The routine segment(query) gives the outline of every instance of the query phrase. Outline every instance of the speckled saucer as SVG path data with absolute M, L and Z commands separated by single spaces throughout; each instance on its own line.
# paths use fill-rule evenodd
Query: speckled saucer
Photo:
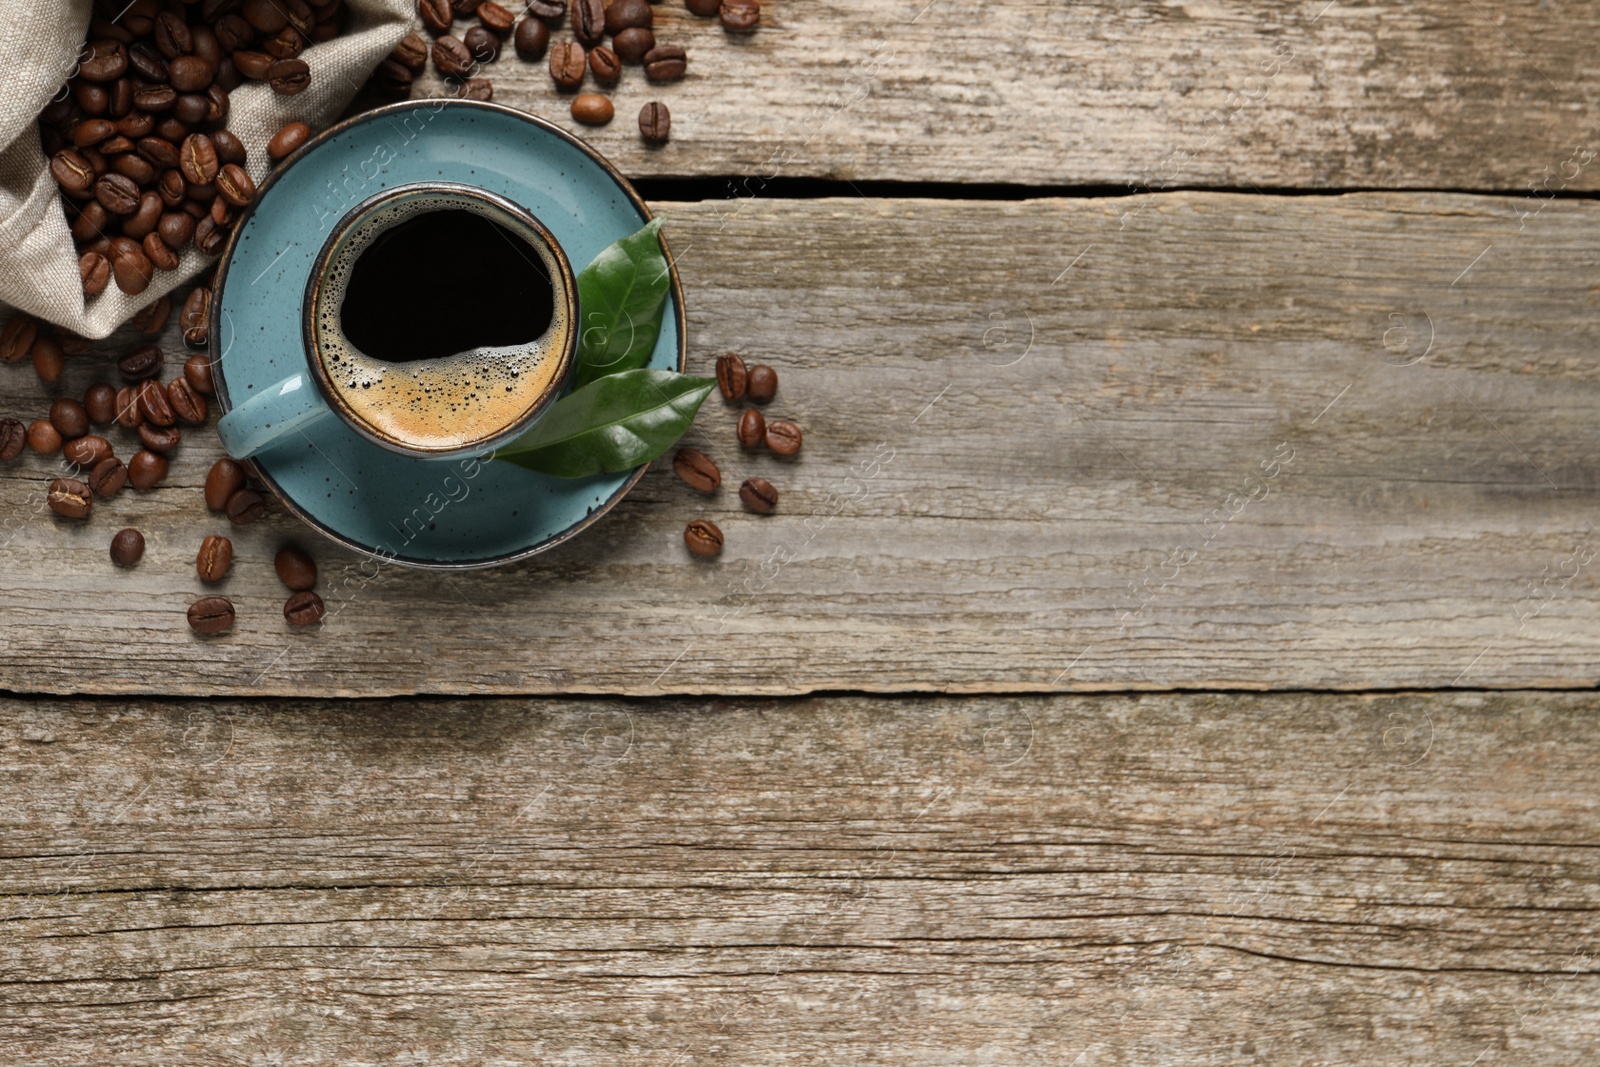
M 551 124 L 505 106 L 458 100 L 429 100 L 384 106 L 334 126 L 298 150 L 268 178 L 221 256 L 214 298 L 211 356 L 217 364 L 217 396 L 225 410 L 308 365 L 301 332 L 302 304 L 311 267 L 330 230 L 347 211 L 376 192 L 406 183 L 445 180 L 496 191 L 527 209 L 551 231 L 577 272 L 609 244 L 638 230 L 652 215 L 626 180 L 594 150 Z M 443 461 L 406 458 L 365 440 L 339 418 L 329 418 L 252 461 L 258 474 L 290 509 L 326 535 L 353 549 L 404 565 L 438 568 L 484 567 L 520 559 L 566 540 L 600 518 L 636 483 L 643 470 L 576 480 L 549 478 L 506 463 L 472 460 Z M 686 349 L 684 308 L 679 278 L 673 267 L 669 305 L 650 367 L 682 371 Z M 394 294 L 396 315 L 452 314 L 428 304 L 427 274 L 448 264 L 417 264 L 417 291 Z

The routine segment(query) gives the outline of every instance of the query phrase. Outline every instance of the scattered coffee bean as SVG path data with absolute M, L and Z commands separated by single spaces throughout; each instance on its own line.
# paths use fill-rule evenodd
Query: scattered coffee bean
M 29 423 L 27 430 L 27 443 L 29 448 L 36 453 L 43 455 L 55 454 L 62 446 L 62 439 L 59 432 L 48 419 L 39 419 Z
M 285 159 L 310 139 L 312 131 L 308 124 L 298 121 L 290 121 L 282 126 L 268 142 L 267 151 L 269 158 L 276 162 Z M 420 42 L 414 33 L 408 40 L 415 38 Z M 420 65 L 412 69 L 421 69 Z
M 517 55 L 526 60 L 536 60 L 544 56 L 548 46 L 550 33 L 548 25 L 536 18 L 525 18 L 517 23 L 514 33 L 513 42 Z
M 572 102 L 570 110 L 575 120 L 584 124 L 594 126 L 604 125 L 610 122 L 614 115 L 614 107 L 609 98 L 600 94 L 587 93 L 578 95 Z
M 516 16 L 512 11 L 493 0 L 485 0 L 477 9 L 476 14 L 484 26 L 497 34 L 503 35 L 511 31 Z
M 493 97 L 493 85 L 490 79 L 478 77 L 469 79 L 463 83 L 457 94 L 458 98 L 483 102 L 491 101 Z
M 208 216 L 198 222 L 195 230 L 194 243 L 197 250 L 207 255 L 217 255 L 227 242 L 227 231 L 223 226 L 216 224 L 212 218 Z
M 152 488 L 163 480 L 167 473 L 169 464 L 165 456 L 159 453 L 141 448 L 128 462 L 128 481 L 137 490 L 144 491 Z
M 679 46 L 667 45 L 658 45 L 643 56 L 642 60 L 646 77 L 653 82 L 673 82 L 681 79 L 686 72 L 687 58 L 685 50 Z
M 154 267 L 140 245 L 129 238 L 117 237 L 112 242 L 111 266 L 113 278 L 120 290 L 129 295 L 139 295 L 147 288 L 153 276 Z
M 124 380 L 133 383 L 139 382 L 159 376 L 164 366 L 164 354 L 160 348 L 155 345 L 140 345 L 118 361 L 118 370 Z
M 141 532 L 134 528 L 124 528 L 113 537 L 110 546 L 110 556 L 115 565 L 122 567 L 133 567 L 139 563 L 145 551 L 145 540 Z
M 261 518 L 265 510 L 265 501 L 262 495 L 246 487 L 235 492 L 228 498 L 225 509 L 230 522 L 235 525 L 248 525 Z
M 97 425 L 107 425 L 115 420 L 115 388 L 106 382 L 96 382 L 86 389 L 83 403 L 91 422 Z
M 562 89 L 574 89 L 581 85 L 587 66 L 587 55 L 582 45 L 574 41 L 557 42 L 550 50 L 548 62 L 549 72 L 554 82 Z
M 187 617 L 190 627 L 199 634 L 210 636 L 225 632 L 233 626 L 236 615 L 234 606 L 227 598 L 218 596 L 208 596 L 195 601 L 188 609 Z
M 50 421 L 61 434 L 64 440 L 80 437 L 88 433 L 89 425 L 88 414 L 82 403 L 73 398 L 59 398 L 51 404 L 49 415 Z
M 38 321 L 27 314 L 18 313 L 13 315 L 0 333 L 0 361 L 7 363 L 17 363 L 29 358 L 32 347 L 38 335 Z
M 85 435 L 65 442 L 62 449 L 64 458 L 70 463 L 85 470 L 93 468 L 100 461 L 113 455 L 114 450 L 110 442 L 103 437 L 96 435 Z
M 492 63 L 498 58 L 501 46 L 499 37 L 491 31 L 481 26 L 474 26 L 467 30 L 461 39 L 468 52 L 478 64 Z
M 296 592 L 310 590 L 315 586 L 317 578 L 317 568 L 310 556 L 297 546 L 287 545 L 280 549 L 275 556 L 274 564 L 277 575 L 287 588 Z
M 180 314 L 179 325 L 182 330 L 185 343 L 193 347 L 202 347 L 208 343 L 212 292 L 209 287 L 199 286 L 192 291 L 186 299 Z
M 450 0 L 418 0 L 417 5 L 418 14 L 427 29 L 437 35 L 446 33 L 450 30 L 454 16 Z
M 325 614 L 325 606 L 319 595 L 310 591 L 300 591 L 292 594 L 285 603 L 284 614 L 286 621 L 293 626 L 309 626 L 321 621 Z
M 92 496 L 89 487 L 79 479 L 59 478 L 51 481 L 48 488 L 47 504 L 51 511 L 60 516 L 72 519 L 83 519 L 88 517 L 92 509 Z
M 648 143 L 657 145 L 664 144 L 669 140 L 671 125 L 670 113 L 666 105 L 658 102 L 649 102 L 642 107 L 639 116 L 639 127 L 642 138 Z
M 219 173 L 220 167 L 215 146 L 210 137 L 202 133 L 194 133 L 185 138 L 180 149 L 179 168 L 186 181 L 194 185 L 206 185 L 214 181 Z
M 139 209 L 142 197 L 137 183 L 124 175 L 116 173 L 109 173 L 97 179 L 95 186 L 95 196 L 100 206 L 112 215 L 127 216 L 134 214 Z
M 443 77 L 465 79 L 474 66 L 472 54 L 464 42 L 454 36 L 446 35 L 438 38 L 433 44 L 432 53 L 434 64 Z
M 62 149 L 53 155 L 50 167 L 52 175 L 63 190 L 70 194 L 82 194 L 88 192 L 95 183 L 96 176 L 93 166 L 81 153 L 71 149 Z
M 233 556 L 233 545 L 227 537 L 216 535 L 208 535 L 203 540 L 196 556 L 196 568 L 198 576 L 202 581 L 210 583 L 221 581 L 230 569 Z
M 765 441 L 766 429 L 764 417 L 758 409 L 749 408 L 741 413 L 736 426 L 736 435 L 739 443 L 743 448 L 751 449 L 759 447 Z
M 79 261 L 80 279 L 84 293 L 89 296 L 97 295 L 107 287 L 111 278 L 111 263 L 103 254 L 90 251 L 83 254 Z
M 123 386 L 117 390 L 115 403 L 117 424 L 127 429 L 135 429 L 141 425 L 143 420 L 137 401 L 138 395 L 137 388 L 130 386 Z
M 183 365 L 184 376 L 192 390 L 204 396 L 214 395 L 214 381 L 211 361 L 207 356 L 196 354 L 188 358 Z
M 175 270 L 179 264 L 179 257 L 162 238 L 159 233 L 151 232 L 145 236 L 142 244 L 145 255 L 156 269 L 166 271 Z M 188 217 L 180 215 L 175 217 Z
M 209 470 L 204 485 L 204 497 L 207 508 L 214 512 L 225 511 L 229 497 L 244 488 L 246 481 L 245 471 L 237 462 L 226 456 L 217 460 Z
M 17 458 L 27 445 L 27 430 L 19 420 L 12 418 L 2 418 L 0 422 L 0 461 L 8 462 Z
M 777 508 L 778 494 L 770 482 L 758 477 L 752 477 L 746 479 L 741 485 L 739 492 L 740 499 L 747 509 L 758 514 L 771 514 Z
M 32 351 L 32 361 L 36 374 L 41 381 L 52 383 L 58 381 L 64 369 L 65 362 L 64 353 L 59 341 L 53 332 L 42 333 L 35 342 Z
M 760 6 L 750 0 L 723 0 L 719 11 L 720 23 L 726 31 L 737 33 L 752 33 L 758 28 L 760 19 Z
M 721 7 L 721 0 L 686 0 L 686 7 L 693 14 L 703 17 L 713 17 L 718 15 Z
M 719 388 L 725 400 L 736 401 L 742 398 L 747 391 L 748 373 L 744 361 L 737 354 L 729 353 L 717 358 L 715 369 L 715 373 Z
M 684 483 L 699 492 L 707 494 L 715 492 L 720 484 L 720 471 L 716 464 L 707 456 L 694 448 L 682 448 L 676 452 L 673 463 L 674 472 Z
M 774 398 L 778 383 L 776 371 L 768 365 L 759 364 L 749 368 L 747 390 L 751 400 L 760 404 L 767 404 Z
M 156 427 L 147 423 L 141 423 L 136 430 L 142 446 L 152 451 L 164 453 L 172 450 L 181 442 L 182 434 L 178 427 Z
M 767 423 L 765 431 L 765 443 L 772 452 L 784 456 L 791 456 L 799 452 L 802 446 L 802 431 L 796 424 L 788 420 L 778 419 Z
M 600 42 L 606 31 L 606 18 L 603 0 L 570 0 L 571 22 L 574 35 L 581 44 L 591 47 Z
M 110 498 L 119 493 L 129 480 L 129 472 L 120 459 L 112 455 L 100 460 L 89 473 L 88 482 L 94 493 L 102 498 Z
M 622 67 L 621 62 L 616 53 L 609 48 L 602 46 L 596 46 L 589 55 L 589 66 L 597 82 L 604 86 L 615 86 L 620 79 Z
M 642 62 L 644 56 L 656 47 L 656 38 L 651 30 L 643 27 L 635 27 L 624 30 L 613 38 L 612 49 L 624 63 L 635 64 Z
M 254 201 L 256 194 L 256 186 L 244 168 L 236 164 L 230 163 L 221 169 L 216 178 L 216 186 L 219 196 L 228 203 L 236 207 L 243 207 Z
M 174 414 L 182 421 L 191 425 L 204 424 L 208 415 L 208 405 L 204 395 L 193 389 L 186 377 L 177 377 L 167 384 L 166 391 L 169 404 Z
M 138 386 L 139 409 L 143 420 L 159 427 L 173 426 L 177 419 L 166 392 L 159 383 L 153 379 L 147 379 Z
M 724 537 L 719 527 L 708 520 L 693 520 L 686 526 L 683 536 L 686 547 L 694 554 L 703 558 L 713 558 L 722 552 Z
M 238 137 L 225 128 L 215 130 L 210 134 L 221 165 L 245 165 L 248 155 L 247 150 Z
M 647 0 L 613 0 L 605 10 L 605 30 L 613 36 L 627 29 L 636 27 L 649 28 L 653 25 L 653 11 Z
M 276 60 L 268 70 L 269 85 L 275 94 L 287 96 L 301 93 L 310 83 L 311 77 L 310 69 L 305 60 L 297 58 Z
M 557 22 L 565 15 L 567 7 L 566 0 L 530 0 L 526 5 L 526 10 L 532 15 L 540 19 Z

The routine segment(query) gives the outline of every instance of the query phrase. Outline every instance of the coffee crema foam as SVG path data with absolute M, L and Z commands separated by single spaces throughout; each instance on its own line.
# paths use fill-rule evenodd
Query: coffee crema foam
M 570 313 L 561 294 L 562 269 L 547 245 L 520 221 L 479 201 L 452 196 L 422 195 L 388 204 L 353 227 L 328 258 L 313 318 L 313 345 L 327 380 L 351 413 L 380 437 L 417 450 L 442 451 L 465 448 L 492 438 L 524 416 L 560 372 L 570 329 Z M 438 358 L 399 363 L 382 360 L 359 350 L 346 336 L 340 319 L 346 290 L 357 261 L 374 241 L 398 225 L 422 215 L 443 210 L 473 212 L 512 231 L 539 256 L 556 298 L 549 326 L 538 339 L 514 345 L 478 347 Z M 431 309 L 401 305 L 405 294 L 396 294 L 396 314 L 458 314 L 455 308 Z M 444 264 L 419 268 L 419 277 L 429 269 L 470 269 L 470 265 Z

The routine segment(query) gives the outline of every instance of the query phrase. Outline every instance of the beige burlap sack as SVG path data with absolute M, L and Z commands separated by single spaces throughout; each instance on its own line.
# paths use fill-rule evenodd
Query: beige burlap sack
M 0 301 L 91 338 L 105 337 L 136 311 L 215 262 L 190 248 L 175 271 L 158 273 L 146 292 L 131 298 L 111 284 L 102 294 L 86 301 L 81 290 L 75 251 L 66 219 L 37 134 L 36 117 L 73 73 L 90 17 L 91 0 L 0 0 L 0 70 L 6 71 L 0 103 Z M 284 122 L 299 118 L 318 129 L 340 113 L 377 64 L 403 38 L 415 8 L 411 0 L 346 0 L 350 12 L 347 32 L 337 39 L 309 47 L 303 55 L 312 68 L 312 85 L 296 96 L 282 97 L 260 84 L 244 84 L 232 93 L 228 126 L 249 148 L 249 172 L 259 182 L 267 171 L 266 142 Z

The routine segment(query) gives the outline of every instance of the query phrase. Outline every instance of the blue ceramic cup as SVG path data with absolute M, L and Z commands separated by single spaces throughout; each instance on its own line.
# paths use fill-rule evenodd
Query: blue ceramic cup
M 525 208 L 496 193 L 457 183 L 424 182 L 392 187 L 357 204 L 334 226 L 311 269 L 301 312 L 305 365 L 227 412 L 217 424 L 223 447 L 238 460 L 302 439 L 306 428 L 325 419 L 340 418 L 352 432 L 388 450 L 419 459 L 449 460 L 488 452 L 524 433 L 558 398 L 571 376 L 577 345 L 577 286 L 567 257 L 549 230 Z M 395 352 L 366 351 L 349 336 L 342 313 L 345 299 L 360 283 L 353 275 L 373 268 L 367 257 L 395 256 L 395 235 L 444 212 L 461 212 L 491 222 L 551 291 L 527 294 L 527 314 L 549 322 L 537 337 L 475 346 L 425 359 L 402 358 Z M 403 333 L 407 317 L 426 316 L 432 330 L 472 311 L 430 302 L 429 279 L 441 271 L 468 272 L 486 269 L 466 251 L 430 262 L 384 263 L 387 278 L 402 274 L 414 281 L 384 289 L 378 296 Z

